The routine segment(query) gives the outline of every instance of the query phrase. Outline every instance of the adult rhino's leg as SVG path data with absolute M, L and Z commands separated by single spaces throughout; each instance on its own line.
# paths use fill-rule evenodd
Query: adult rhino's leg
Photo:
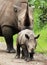
M 7 47 L 7 52 L 8 52 L 12 53 L 16 51 L 14 50 L 13 45 L 13 35 L 12 28 L 5 26 L 3 27 L 2 28 L 2 33 L 5 38 Z

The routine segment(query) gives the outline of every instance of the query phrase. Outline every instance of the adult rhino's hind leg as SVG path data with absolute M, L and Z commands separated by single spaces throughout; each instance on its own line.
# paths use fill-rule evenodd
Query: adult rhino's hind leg
M 13 35 L 12 28 L 5 26 L 3 27 L 2 28 L 2 33 L 5 38 L 7 47 L 7 52 L 12 53 L 16 52 L 15 51 L 15 49 L 13 47 Z

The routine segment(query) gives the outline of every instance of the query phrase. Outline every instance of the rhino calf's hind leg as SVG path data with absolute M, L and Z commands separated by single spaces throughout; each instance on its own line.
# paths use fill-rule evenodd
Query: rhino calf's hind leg
M 11 28 L 9 27 L 4 26 L 3 28 L 2 26 L 2 33 L 5 38 L 7 47 L 7 52 L 11 53 L 15 52 L 14 48 L 13 47 L 13 33 Z

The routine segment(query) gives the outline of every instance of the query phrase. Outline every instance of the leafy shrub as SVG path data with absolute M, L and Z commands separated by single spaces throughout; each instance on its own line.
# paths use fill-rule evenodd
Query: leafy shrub
M 47 0 L 29 0 L 29 5 L 31 5 L 35 6 L 34 13 L 34 31 L 37 31 L 38 29 L 38 31 L 42 29 L 47 23 Z

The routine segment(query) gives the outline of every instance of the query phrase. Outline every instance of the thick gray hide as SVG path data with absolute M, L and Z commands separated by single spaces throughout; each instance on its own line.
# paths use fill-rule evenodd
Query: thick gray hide
M 26 2 L 24 1 L 29 2 L 26 0 L 16 0 L 18 1 L 14 0 L 10 1 L 12 0 L 0 0 L 0 27 L 2 27 L 6 25 L 11 26 L 20 30 L 23 30 L 21 29 L 26 28 L 26 24 L 24 27 L 24 21 L 26 16 L 25 15 L 27 8 L 27 4 L 25 3 L 19 3 L 22 2 Z M 33 24 L 33 19 L 32 14 L 32 10 L 29 6 L 29 12 L 28 12 L 30 20 L 30 24 L 29 26 L 32 30 Z M 15 9 L 17 9 L 17 12 L 14 12 L 14 6 L 15 6 L 19 7 Z M 30 16 L 30 14 L 31 14 L 31 15 Z M 26 22 L 26 21 L 25 20 L 25 22 Z
M 36 48 L 37 43 L 35 38 L 34 32 L 32 30 L 26 29 L 22 31 L 18 34 L 18 37 L 17 37 L 17 43 L 19 43 L 21 46 L 22 44 L 26 44 L 29 52 L 32 52 L 32 49 L 34 50 Z M 28 37 L 25 36 L 27 35 Z M 28 38 L 28 37 L 30 37 Z
M 31 29 L 33 28 L 33 22 L 32 13 L 32 9 L 30 9 L 29 5 L 27 10 L 27 3 L 20 3 L 22 2 L 26 2 L 24 1 L 29 2 L 26 0 L 0 0 L 0 36 L 4 36 L 6 41 L 7 47 L 7 51 L 9 52 L 13 52 L 14 48 L 13 47 L 13 35 L 24 29 L 28 28 Z M 30 23 L 29 24 L 29 25 L 26 24 Z M 29 8 L 29 12 L 28 10 Z M 28 17 L 26 16 L 28 15 Z M 27 12 L 27 15 L 26 14 Z M 30 16 L 30 14 L 31 14 L 31 15 Z

